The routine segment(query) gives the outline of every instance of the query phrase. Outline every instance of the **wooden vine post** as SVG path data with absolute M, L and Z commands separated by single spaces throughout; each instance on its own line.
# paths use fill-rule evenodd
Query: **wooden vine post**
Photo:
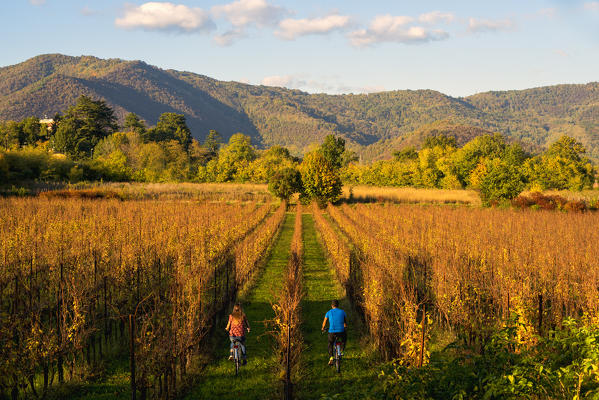
M 135 323 L 132 313 L 129 316 L 129 324 L 130 346 L 130 371 L 131 393 L 131 399 L 136 400 L 136 377 L 135 354 L 135 346 L 134 335 Z
M 422 326 L 421 344 L 420 353 L 419 363 L 419 367 L 423 367 L 424 355 L 425 340 L 426 322 L 426 306 L 427 305 L 423 304 Z
M 291 319 L 292 317 L 291 310 L 288 310 L 287 346 L 286 357 L 286 366 L 285 389 L 285 400 L 292 400 L 293 396 L 292 396 L 291 373 Z

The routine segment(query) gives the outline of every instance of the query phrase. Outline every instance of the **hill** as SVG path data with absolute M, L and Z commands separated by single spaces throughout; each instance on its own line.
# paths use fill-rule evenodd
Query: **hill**
M 297 155 L 305 152 L 313 142 L 319 142 L 329 133 L 340 135 L 366 160 L 385 158 L 394 150 L 420 141 L 431 132 L 426 126 L 442 120 L 446 126 L 460 127 L 449 131 L 463 141 L 471 136 L 490 131 L 499 131 L 515 139 L 521 140 L 531 148 L 545 147 L 564 133 L 575 137 L 587 147 L 592 158 L 599 160 L 599 84 L 562 85 L 525 90 L 481 93 L 465 98 L 456 98 L 431 90 L 408 90 L 346 95 L 311 94 L 296 90 L 219 81 L 199 74 L 157 68 L 141 61 L 107 60 L 89 56 L 75 57 L 53 54 L 38 56 L 16 65 L 0 68 L 0 120 L 19 120 L 32 115 L 43 117 L 66 109 L 82 94 L 106 100 L 121 120 L 129 112 L 135 112 L 153 126 L 162 112 L 184 113 L 195 137 L 202 140 L 210 129 L 216 129 L 226 138 L 236 132 L 248 133 L 258 146 L 284 145 Z

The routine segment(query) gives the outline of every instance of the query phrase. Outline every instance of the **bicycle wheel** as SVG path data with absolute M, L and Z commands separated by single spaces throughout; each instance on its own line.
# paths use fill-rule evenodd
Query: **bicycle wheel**
M 235 348 L 234 354 L 235 366 L 235 375 L 237 376 L 239 372 L 240 362 L 239 356 L 239 352 L 238 348 Z
M 336 354 L 335 361 L 336 369 L 337 373 L 340 373 L 341 365 L 341 353 L 340 346 L 338 345 L 336 345 Z

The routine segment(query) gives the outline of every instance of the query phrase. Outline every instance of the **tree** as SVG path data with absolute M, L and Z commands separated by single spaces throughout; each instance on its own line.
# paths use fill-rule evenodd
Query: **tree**
M 227 160 L 236 161 L 253 161 L 256 157 L 256 153 L 255 149 L 251 144 L 251 138 L 248 136 L 241 133 L 236 133 L 230 137 L 227 147 L 226 145 L 220 152 L 219 157 Z
M 425 148 L 418 153 L 418 183 L 420 186 L 433 188 L 439 186 L 439 182 L 443 177 L 443 173 L 437 166 L 437 161 L 440 154 L 436 154 L 435 150 L 440 150 L 435 148 Z
M 593 166 L 588 159 L 582 156 L 585 152 L 584 146 L 572 138 L 563 135 L 557 142 L 553 143 L 543 155 L 535 157 L 527 161 L 524 165 L 526 174 L 531 183 L 535 188 L 544 189 L 559 189 L 579 190 L 592 187 L 594 180 L 595 171 Z
M 134 113 L 128 113 L 125 118 L 123 127 L 126 131 L 135 132 L 141 135 L 145 134 L 147 129 L 144 121 L 140 119 L 138 115 Z
M 582 155 L 587 151 L 582 144 L 576 141 L 576 139 L 564 135 L 550 146 L 546 154 L 550 157 L 559 157 L 570 160 L 575 161 L 582 161 Z
M 257 158 L 250 163 L 248 167 L 251 174 L 251 180 L 254 182 L 270 182 L 271 178 L 279 171 L 287 168 L 291 168 L 295 167 L 296 162 L 287 149 L 280 146 L 274 146 L 263 152 L 260 157 Z
M 324 155 L 321 151 L 317 150 L 306 155 L 302 163 L 300 168 L 303 185 L 303 196 L 318 202 L 319 206 L 324 207 L 329 202 L 334 202 L 338 200 L 341 194 L 342 188 L 342 184 L 339 173 L 339 169 L 328 159 Z
M 290 159 L 292 158 L 290 153 L 288 149 L 284 147 L 276 145 L 275 145 L 271 147 L 265 152 L 264 156 L 268 156 L 281 159 Z
M 320 148 L 323 156 L 325 157 L 334 168 L 341 168 L 343 164 L 343 154 L 345 151 L 345 140 L 340 137 L 336 137 L 333 135 L 327 135 L 325 139 Z
M 204 146 L 207 152 L 209 157 L 208 161 L 212 159 L 217 157 L 221 142 L 222 139 L 220 134 L 215 130 L 210 130 L 206 139 L 204 143 Z
M 37 117 L 28 117 L 22 121 L 21 126 L 22 136 L 21 141 L 21 145 L 35 145 L 37 141 L 46 136 L 45 133 L 47 133 L 47 128 L 41 125 Z
M 0 124 L 0 145 L 6 149 L 17 148 L 20 146 L 21 139 L 23 134 L 22 133 L 21 125 L 15 121 L 8 121 Z
M 497 133 L 492 135 L 485 135 L 477 137 L 453 154 L 453 161 L 454 171 L 453 171 L 463 185 L 466 186 L 470 184 L 469 179 L 470 174 L 482 160 L 488 159 L 501 158 L 506 148 L 505 139 L 502 135 Z
M 488 205 L 494 202 L 504 200 L 510 200 L 516 197 L 524 190 L 526 183 L 525 177 L 518 167 L 503 160 L 499 159 L 494 159 L 489 161 L 485 165 L 484 172 L 479 176 L 480 180 L 479 184 L 481 199 L 484 205 Z
M 430 148 L 431 149 L 435 147 L 450 147 L 457 148 L 457 142 L 455 136 L 449 136 L 444 134 L 440 134 L 426 137 L 422 146 L 422 149 Z
M 274 173 L 274 174 L 269 181 L 268 188 L 271 193 L 282 200 L 288 200 L 293 194 L 301 191 L 302 187 L 301 175 L 297 169 L 293 168 L 284 168 Z
M 178 141 L 187 152 L 191 143 L 192 137 L 190 129 L 186 126 L 186 120 L 184 115 L 175 113 L 163 113 L 159 118 L 159 120 L 155 128 L 148 130 L 146 135 L 149 141 L 158 142 L 163 142 L 173 140 Z
M 392 153 L 396 161 L 400 161 L 401 162 L 405 161 L 418 159 L 418 153 L 413 147 L 409 147 L 404 149 L 396 151 Z
M 207 163 L 205 167 L 201 166 L 198 169 L 198 179 L 202 181 L 212 181 L 221 182 L 234 181 L 244 182 L 250 180 L 251 175 L 250 164 L 256 157 L 256 150 L 251 144 L 251 138 L 241 133 L 237 133 L 232 135 L 227 145 L 220 149 L 218 157 L 211 160 Z
M 341 160 L 342 165 L 343 167 L 347 167 L 350 163 L 356 162 L 360 159 L 359 158 L 356 152 L 352 150 L 345 150 L 342 155 Z
M 118 128 L 114 114 L 112 109 L 106 105 L 105 101 L 101 100 L 95 101 L 86 96 L 81 96 L 77 101 L 76 105 L 70 107 L 65 115 L 60 121 L 56 132 L 53 138 L 53 147 L 57 150 L 65 153 L 75 158 L 81 158 L 90 157 L 93 149 L 99 141 L 112 133 Z
M 78 145 L 78 143 L 84 141 L 84 138 L 78 138 L 78 126 L 76 122 L 70 118 L 62 120 L 56 131 L 52 139 L 52 148 L 57 152 L 70 155 L 76 158 L 81 154 L 82 150 Z

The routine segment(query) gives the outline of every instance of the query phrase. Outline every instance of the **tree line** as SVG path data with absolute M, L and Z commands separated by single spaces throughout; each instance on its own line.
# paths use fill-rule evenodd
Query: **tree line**
M 424 141 L 420 149 L 408 148 L 395 152 L 392 160 L 377 161 L 370 165 L 349 164 L 341 173 L 345 183 L 384 186 L 407 186 L 431 188 L 460 189 L 466 188 L 479 190 L 483 201 L 488 203 L 503 199 L 512 199 L 525 189 L 536 190 L 580 190 L 592 188 L 595 181 L 596 169 L 589 159 L 584 156 L 586 149 L 572 137 L 562 136 L 545 151 L 536 155 L 531 154 L 525 150 L 519 142 L 509 143 L 503 135 L 496 133 L 476 137 L 461 147 L 457 145 L 456 138 L 450 135 L 428 136 Z
M 420 148 L 405 148 L 394 153 L 394 158 L 365 165 L 357 163 L 356 154 L 346 149 L 344 139 L 329 134 L 320 146 L 315 144 L 301 160 L 286 148 L 277 146 L 262 150 L 251 144 L 251 137 L 241 133 L 233 134 L 225 144 L 217 131 L 211 129 L 203 144 L 194 139 L 183 115 L 169 112 L 162 114 L 155 127 L 150 127 L 133 112 L 127 115 L 122 126 L 118 125 L 114 112 L 104 101 L 82 96 L 65 113 L 55 115 L 52 124 L 45 124 L 35 117 L 0 123 L 0 182 L 15 183 L 26 181 L 121 181 L 166 182 L 188 181 L 197 182 L 242 182 L 269 183 L 272 192 L 284 199 L 299 191 L 303 199 L 319 199 L 323 202 L 339 199 L 342 183 L 384 186 L 404 186 L 453 189 L 470 188 L 480 190 L 485 202 L 514 197 L 524 189 L 561 189 L 580 190 L 594 186 L 596 169 L 585 155 L 585 148 L 573 138 L 563 136 L 541 154 L 532 155 L 517 142 L 510 142 L 501 134 L 487 134 L 477 137 L 459 147 L 456 137 L 446 133 L 427 136 Z

